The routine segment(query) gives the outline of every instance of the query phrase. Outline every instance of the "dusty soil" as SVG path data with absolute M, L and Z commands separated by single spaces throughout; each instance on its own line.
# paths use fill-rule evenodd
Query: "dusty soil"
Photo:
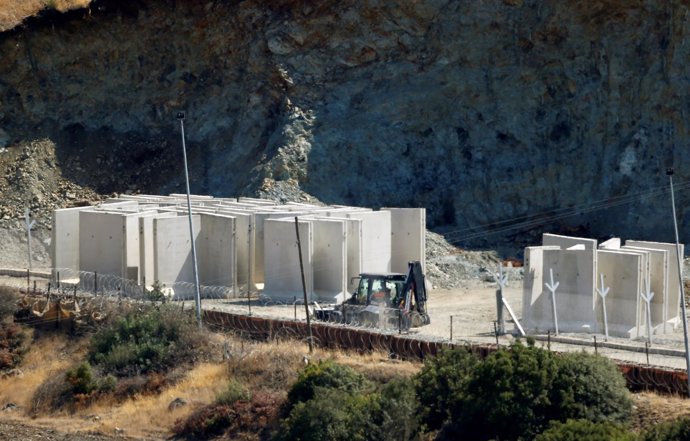
M 111 436 L 103 434 L 93 433 L 70 433 L 60 431 L 53 427 L 48 427 L 30 424 L 6 418 L 0 415 L 0 440 L 14 441 L 18 440 L 27 441 L 38 440 L 61 441 L 105 441 L 134 439 L 124 436 Z

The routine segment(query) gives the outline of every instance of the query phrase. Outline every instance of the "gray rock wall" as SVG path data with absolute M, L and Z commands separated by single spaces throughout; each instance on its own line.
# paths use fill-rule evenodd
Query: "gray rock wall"
M 649 194 L 668 185 L 664 167 L 676 166 L 683 237 L 690 241 L 687 191 L 681 187 L 690 178 L 687 115 L 690 107 L 688 1 L 652 0 L 541 1 L 537 0 L 439 1 L 244 1 L 140 0 L 123 7 L 112 1 L 68 17 L 53 17 L 0 36 L 0 126 L 13 142 L 41 134 L 57 140 L 66 164 L 74 153 L 74 144 L 125 161 L 126 179 L 108 181 L 101 191 L 125 190 L 140 174 L 131 171 L 155 162 L 162 175 L 143 191 L 179 191 L 177 127 L 173 111 L 186 108 L 194 191 L 223 195 L 258 192 L 273 181 L 286 181 L 328 203 L 428 207 L 429 224 L 453 232 L 448 237 L 468 246 L 532 242 L 545 223 L 549 230 L 572 231 L 602 237 L 612 234 L 643 239 L 672 240 L 669 194 Z

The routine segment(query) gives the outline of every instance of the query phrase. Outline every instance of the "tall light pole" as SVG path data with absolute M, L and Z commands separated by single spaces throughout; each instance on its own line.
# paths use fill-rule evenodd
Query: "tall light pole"
M 680 293 L 680 300 L 682 312 L 686 361 L 686 372 L 688 375 L 688 396 L 690 396 L 690 353 L 688 339 L 688 329 L 683 281 L 682 270 L 682 256 L 680 250 L 680 246 L 674 196 L 673 185 L 673 181 L 672 177 L 674 173 L 674 168 L 667 168 L 666 173 L 669 177 L 670 188 L 672 204 L 677 256 Z
M 193 272 L 195 281 L 196 309 L 197 320 L 200 328 L 202 327 L 201 308 L 201 303 L 196 252 L 193 225 L 193 218 L 192 213 L 188 169 L 187 160 L 184 127 L 185 112 L 181 111 L 177 113 L 177 118 L 180 122 L 183 152 L 185 177 L 186 181 L 186 190 L 189 225 L 193 262 Z

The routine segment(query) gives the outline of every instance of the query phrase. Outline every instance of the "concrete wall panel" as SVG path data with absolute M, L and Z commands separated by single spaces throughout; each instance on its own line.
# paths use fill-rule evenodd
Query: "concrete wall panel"
M 647 252 L 649 260 L 649 271 L 650 289 L 655 293 L 653 301 L 655 305 L 661 305 L 661 314 L 654 314 L 655 321 L 660 321 L 665 324 L 670 319 L 668 316 L 668 273 L 669 251 L 665 250 L 628 246 L 627 244 L 621 248 L 624 250 L 634 250 Z M 668 329 L 664 326 L 663 332 L 668 332 L 671 328 Z M 646 284 L 642 286 L 646 288 Z
M 544 259 L 543 254 L 544 250 L 559 250 L 560 248 L 556 246 L 549 247 L 526 247 L 524 253 L 524 270 L 523 295 L 523 306 L 522 325 L 524 329 L 534 332 L 545 332 L 553 328 L 550 292 L 545 289 L 544 284 L 547 280 L 544 277 Z
M 54 211 L 52 226 L 52 239 L 50 248 L 52 267 L 59 269 L 70 269 L 75 271 L 79 271 L 80 265 L 79 252 L 80 244 L 79 233 L 80 235 L 79 213 L 90 207 L 80 207 L 78 208 L 59 209 Z
M 643 255 L 615 250 L 599 250 L 598 257 L 597 277 L 603 273 L 605 286 L 609 288 L 609 292 L 606 298 L 606 302 L 609 334 L 629 338 L 638 335 L 640 325 L 644 323 L 645 315 L 644 307 L 640 298 L 640 293 L 643 288 L 644 260 Z M 597 302 L 597 317 L 600 324 L 600 331 L 603 332 L 603 309 L 600 296 Z
M 79 216 L 80 239 L 79 243 L 80 271 L 96 272 L 105 275 L 112 275 L 123 278 L 123 269 L 125 261 L 125 237 L 124 218 L 122 214 L 93 211 L 80 211 Z
M 356 212 L 347 214 L 346 217 L 351 218 L 362 220 L 362 272 L 383 273 L 391 271 L 391 211 L 373 211 L 371 212 Z
M 381 210 L 391 212 L 391 272 L 406 273 L 408 268 L 408 261 L 420 261 L 424 272 L 426 272 L 426 266 L 425 262 L 426 252 L 425 246 L 426 220 L 426 210 L 423 208 L 386 208 Z
M 627 246 L 663 250 L 668 251 L 668 264 L 667 307 L 666 316 L 668 320 L 674 320 L 680 317 L 680 290 L 676 244 L 642 241 L 626 240 L 625 245 Z M 680 251 L 681 259 L 684 255 L 684 245 L 680 244 Z
M 574 237 L 545 233 L 542 237 L 542 245 L 547 246 L 558 246 L 562 248 L 562 249 L 566 249 L 576 245 L 584 245 L 587 250 L 597 249 L 597 241 L 593 239 Z
M 550 269 L 553 270 L 554 281 L 560 282 L 556 292 L 558 321 L 560 330 L 566 332 L 583 332 L 596 331 L 597 324 L 594 313 L 595 293 L 596 248 L 581 250 L 553 250 L 547 249 L 543 250 L 543 279 L 550 282 Z M 549 319 L 553 320 L 552 314 L 549 312 Z
M 333 303 L 343 302 L 347 293 L 347 262 L 348 258 L 347 251 L 347 225 L 346 221 L 323 219 L 311 219 L 313 231 L 313 260 L 314 290 L 320 302 Z
M 154 244 L 154 279 L 170 287 L 177 282 L 183 282 L 194 283 L 193 266 L 188 216 L 177 216 L 175 217 L 155 218 L 153 222 Z M 198 215 L 192 215 L 195 239 L 197 241 L 200 229 L 200 219 Z M 189 296 L 190 292 L 180 293 L 180 295 Z M 193 288 L 188 291 L 193 291 Z
M 294 220 L 266 219 L 263 223 L 264 239 L 264 252 L 266 268 L 271 269 L 265 272 L 264 294 L 275 301 L 284 302 L 292 302 L 294 298 L 303 299 L 303 292 Z M 299 228 L 305 279 L 308 301 L 315 300 L 314 290 L 313 261 L 313 236 L 312 223 L 308 221 L 299 221 Z
M 211 214 L 200 214 L 201 226 L 197 248 L 199 271 L 199 284 L 205 286 L 220 286 L 231 287 L 235 296 L 237 295 L 236 285 L 237 281 L 237 260 L 235 218 L 230 216 Z

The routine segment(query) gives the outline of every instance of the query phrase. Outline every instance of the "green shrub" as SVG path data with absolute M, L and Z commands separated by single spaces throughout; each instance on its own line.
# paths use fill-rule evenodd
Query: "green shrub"
M 566 422 L 553 422 L 546 431 L 536 437 L 534 441 L 634 441 L 635 435 L 621 427 L 609 422 L 601 422 L 597 423 L 586 420 L 569 420 Z
M 421 371 L 414 379 L 416 392 L 420 403 L 419 412 L 422 418 L 422 422 L 431 430 L 440 429 L 449 417 L 450 409 L 457 408 L 462 399 L 467 381 L 472 371 L 480 361 L 478 357 L 471 353 L 469 349 L 464 347 L 443 349 L 437 356 L 427 358 Z
M 219 393 L 216 398 L 216 404 L 223 405 L 231 405 L 238 401 L 249 401 L 251 398 L 251 393 L 245 386 L 235 379 L 230 379 L 226 388 L 226 389 Z
M 312 399 L 297 402 L 287 418 L 282 421 L 279 429 L 274 436 L 274 441 L 368 441 L 375 438 L 368 436 L 376 429 L 373 425 L 371 416 L 380 414 L 379 405 L 376 394 L 366 395 L 356 395 L 340 389 L 325 388 L 319 390 Z
M 640 441 L 685 441 L 690 440 L 690 417 L 684 417 L 673 421 L 671 421 L 660 423 L 643 432 L 639 437 Z
M 483 440 L 497 438 L 502 440 L 531 439 L 546 427 L 551 410 L 550 392 L 556 373 L 557 366 L 551 352 L 531 346 L 526 347 L 517 342 L 508 350 L 501 350 L 489 355 L 484 362 L 478 364 L 472 371 L 463 390 L 458 398 L 459 402 L 451 408 L 451 423 L 444 428 L 443 437 L 450 439 L 476 439 Z
M 582 352 L 564 354 L 554 357 L 558 368 L 558 372 L 553 385 L 554 419 L 564 420 L 569 419 L 586 419 L 593 422 L 607 421 L 621 423 L 628 422 L 632 414 L 632 402 L 623 377 L 614 363 L 607 358 Z
M 165 285 L 160 282 L 161 281 L 156 280 L 152 285 L 151 290 L 146 292 L 146 298 L 153 303 L 158 302 L 165 303 L 166 299 L 166 294 L 165 296 L 164 289 Z
M 98 386 L 97 382 L 94 379 L 92 368 L 88 362 L 84 362 L 77 367 L 66 372 L 66 380 L 69 384 L 72 395 L 82 394 L 83 395 L 87 395 L 94 391 Z
M 419 405 L 412 382 L 406 379 L 395 379 L 384 385 L 380 393 L 372 396 L 379 402 L 374 408 L 375 412 L 369 415 L 372 421 L 369 436 L 369 440 L 390 441 L 404 441 L 414 439 L 418 433 L 420 420 L 418 413 Z
M 200 333 L 192 317 L 175 308 L 164 305 L 159 308 L 151 308 L 142 312 L 131 312 L 111 325 L 98 331 L 92 339 L 89 352 L 89 360 L 105 372 L 120 376 L 129 376 L 151 372 L 164 371 L 173 365 L 191 359 L 197 346 L 201 343 Z
M 316 396 L 317 392 L 323 389 L 335 389 L 341 392 L 349 393 L 360 392 L 371 386 L 366 378 L 351 368 L 336 363 L 330 360 L 310 364 L 301 372 L 297 380 L 288 393 L 288 410 L 297 403 L 306 402 L 310 400 Z

